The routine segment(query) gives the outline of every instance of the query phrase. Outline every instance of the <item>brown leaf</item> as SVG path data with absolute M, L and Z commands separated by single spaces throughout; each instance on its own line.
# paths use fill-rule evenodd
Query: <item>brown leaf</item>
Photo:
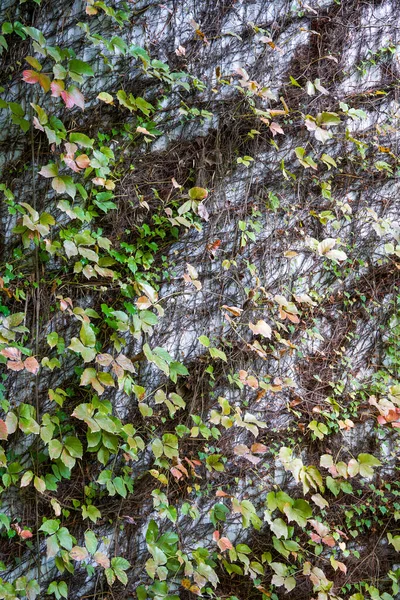
M 240 316 L 243 311 L 243 309 L 239 308 L 239 307 L 223 305 L 222 308 L 229 311 L 229 312 L 235 316 Z
M 31 373 L 36 374 L 39 370 L 40 366 L 38 362 L 35 357 L 29 357 L 24 361 L 24 365 L 25 369 Z
M 135 369 L 133 364 L 131 360 L 123 354 L 122 353 L 118 355 L 116 359 L 116 363 L 126 371 L 133 373 L 135 372 Z
M 254 443 L 251 447 L 251 451 L 254 453 L 263 453 L 267 452 L 268 448 L 264 444 L 258 443 Z
M 85 169 L 90 166 L 90 161 L 89 157 L 85 154 L 82 154 L 76 158 L 76 163 L 80 168 Z
M 255 325 L 253 323 L 249 322 L 249 327 L 253 332 L 256 335 L 260 334 L 261 335 L 266 338 L 270 339 L 272 334 L 272 331 L 270 326 L 263 320 L 259 320 Z
M 279 124 L 275 122 L 271 122 L 271 123 L 269 126 L 269 128 L 274 138 L 278 133 L 284 135 L 285 135 L 283 130 Z
M 70 556 L 73 560 L 80 561 L 84 560 L 88 557 L 88 553 L 85 547 L 74 546 L 71 550 L 70 552 Z
M 153 305 L 152 304 L 150 300 L 145 296 L 141 296 L 137 299 L 136 304 L 136 305 L 139 310 L 143 310 L 148 308 Z
M 102 354 L 98 354 L 96 357 L 96 362 L 101 365 L 106 367 L 110 365 L 111 364 L 113 360 L 112 356 L 108 353 L 104 353 Z
M 104 553 L 100 552 L 96 552 L 93 556 L 94 560 L 101 566 L 104 568 L 109 568 L 110 566 L 110 561 L 109 559 Z
M 7 368 L 14 371 L 20 371 L 24 369 L 24 363 L 21 361 L 8 361 L 7 364 Z

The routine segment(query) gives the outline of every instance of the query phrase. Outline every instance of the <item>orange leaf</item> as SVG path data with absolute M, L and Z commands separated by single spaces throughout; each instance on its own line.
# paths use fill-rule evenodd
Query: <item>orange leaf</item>
M 230 541 L 227 537 L 222 537 L 217 543 L 222 552 L 226 550 L 231 550 L 233 547 L 232 543 Z
M 27 530 L 22 530 L 19 534 L 19 536 L 23 539 L 28 539 L 33 537 L 33 533 L 31 531 Z
M 25 369 L 30 372 L 34 374 L 36 374 L 39 370 L 40 366 L 37 360 L 34 357 L 30 357 L 25 360 L 24 365 Z

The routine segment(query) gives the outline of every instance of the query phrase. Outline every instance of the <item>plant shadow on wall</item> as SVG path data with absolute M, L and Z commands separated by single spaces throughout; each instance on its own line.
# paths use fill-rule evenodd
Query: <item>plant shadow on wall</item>
M 396 204 L 399 166 L 397 143 L 397 7 L 384 3 L 258 2 L 251 11 L 245 2 L 193 3 L 193 18 L 184 16 L 185 6 L 87 0 L 62 7 L 43 0 L 26 0 L 1 8 L 0 58 L 1 62 L 0 116 L 2 127 L 0 310 L 0 598 L 186 599 L 391 600 L 399 596 L 400 506 L 396 458 L 400 420 L 400 226 Z

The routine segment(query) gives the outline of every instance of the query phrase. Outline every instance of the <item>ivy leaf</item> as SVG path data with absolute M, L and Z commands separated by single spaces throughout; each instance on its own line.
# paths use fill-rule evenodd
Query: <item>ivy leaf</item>
M 113 479 L 113 484 L 118 494 L 124 498 L 128 497 L 127 496 L 127 490 L 124 482 L 122 478 L 121 477 L 117 477 Z
M 82 516 L 84 520 L 88 518 L 93 522 L 96 523 L 99 518 L 101 517 L 101 513 L 100 512 L 96 507 L 92 505 L 90 505 L 84 506 L 86 505 L 82 506 Z
M 259 334 L 266 338 L 270 339 L 272 334 L 272 330 L 270 326 L 263 320 L 259 320 L 254 326 L 254 324 L 250 322 L 249 327 L 255 335 Z
M 152 451 L 156 458 L 160 458 L 162 456 L 163 452 L 163 445 L 160 439 L 158 438 L 157 438 L 153 440 L 152 445 Z
M 60 94 L 67 108 L 73 108 L 75 105 L 84 110 L 85 105 L 84 96 L 76 86 L 70 86 L 67 90 L 61 91 Z
M 64 443 L 65 448 L 66 448 L 71 456 L 75 458 L 82 458 L 83 454 L 83 449 L 82 444 L 78 438 L 71 436 L 69 436 L 65 438 Z
M 94 76 L 94 73 L 92 67 L 87 63 L 81 60 L 77 59 L 71 59 L 69 62 L 69 70 L 80 75 L 90 76 Z
M 307 523 L 307 519 L 312 516 L 312 511 L 310 506 L 308 502 L 302 499 L 297 499 L 291 504 L 289 503 L 285 504 L 284 509 L 283 509 L 287 517 L 289 522 L 294 521 L 301 527 L 305 527 Z
M 58 459 L 61 454 L 63 447 L 63 446 L 60 441 L 56 440 L 57 439 L 52 439 L 50 442 L 48 447 L 49 453 L 50 458 L 53 460 Z
M 107 104 L 113 104 L 113 96 L 110 94 L 106 92 L 102 92 L 98 94 L 97 99 L 98 99 L 106 103 Z
M 66 190 L 66 185 L 62 178 L 57 176 L 52 181 L 52 188 L 58 193 L 64 193 Z
M 33 70 L 23 70 L 23 80 L 27 83 L 32 84 L 39 83 L 45 92 L 48 92 L 50 89 L 50 85 L 51 83 L 49 78 L 46 74 L 39 73 Z
M 71 143 L 74 143 L 81 147 L 87 147 L 92 148 L 93 146 L 94 140 L 89 138 L 87 135 L 80 133 L 71 133 L 69 137 Z
M 69 531 L 66 527 L 61 527 L 57 532 L 57 537 L 61 546 L 67 550 L 71 550 L 73 545 L 73 539 Z
M 115 581 L 116 578 L 114 572 L 111 568 L 106 568 L 105 571 L 105 573 L 108 585 L 111 586 L 112 586 Z
M 96 562 L 101 566 L 107 570 L 110 566 L 110 561 L 109 559 L 104 553 L 100 552 L 96 552 L 93 557 Z
M 396 552 L 400 552 L 400 535 L 396 535 L 394 536 L 389 532 L 387 535 L 388 540 L 391 545 L 395 548 Z
M 39 529 L 39 530 L 49 534 L 53 534 L 57 532 L 59 528 L 59 522 L 60 521 L 51 519 L 44 522 Z
M 96 551 L 98 543 L 97 538 L 93 531 L 88 529 L 85 533 L 85 545 L 87 549 L 90 554 L 94 554 Z M 96 558 L 94 555 L 94 559 L 96 560 Z
M 85 322 L 83 322 L 80 332 L 80 338 L 83 344 L 88 347 L 94 347 L 94 346 L 96 342 L 96 337 L 94 332 L 89 323 Z
M 208 197 L 208 192 L 206 189 L 199 187 L 194 187 L 189 190 L 189 196 L 192 200 L 196 200 L 200 201 Z
M 58 167 L 57 165 L 53 163 L 49 163 L 48 165 L 42 167 L 40 171 L 39 170 L 39 174 L 43 176 L 43 177 L 50 178 L 56 177 L 58 174 Z
M 29 470 L 25 472 L 21 479 L 20 487 L 25 487 L 29 485 L 33 478 L 34 477 L 34 473 L 31 471 Z
M 88 553 L 85 547 L 75 546 L 71 549 L 70 553 L 70 557 L 74 560 L 79 561 L 85 560 L 88 556 Z
M 42 494 L 44 493 L 46 489 L 46 485 L 44 480 L 41 478 L 37 476 L 35 476 L 34 479 L 34 486 L 38 492 Z
M 288 537 L 288 528 L 285 522 L 281 518 L 277 518 L 270 523 L 270 527 L 277 537 L 287 539 Z
M 369 454 L 359 454 L 357 458 L 359 465 L 359 471 L 361 476 L 367 478 L 372 477 L 374 473 L 373 467 L 381 466 L 382 464 L 380 460 Z

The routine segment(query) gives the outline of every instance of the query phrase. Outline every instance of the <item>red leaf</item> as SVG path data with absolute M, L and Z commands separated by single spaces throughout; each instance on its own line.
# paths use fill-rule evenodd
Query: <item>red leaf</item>
M 8 432 L 6 423 L 1 418 L 0 421 L 0 440 L 6 440 L 8 436 Z
M 33 84 L 38 83 L 39 81 L 39 73 L 33 70 L 24 70 L 23 73 L 23 79 L 26 83 Z
M 171 473 L 178 481 L 183 476 L 181 472 L 177 469 L 174 467 L 172 467 L 171 469 Z
M 70 86 L 67 91 L 62 91 L 61 96 L 64 101 L 67 108 L 73 108 L 75 105 L 79 107 L 84 111 L 84 96 L 76 86 Z
M 54 97 L 60 97 L 62 92 L 65 88 L 64 82 L 61 80 L 54 80 L 51 84 L 51 89 L 52 93 L 51 96 Z
M 65 164 L 75 172 L 80 172 L 80 170 L 73 159 L 65 155 L 63 159 Z
M 19 534 L 19 536 L 23 539 L 28 539 L 33 537 L 33 533 L 31 531 L 27 530 L 22 530 Z
M 2 355 L 9 359 L 18 361 L 19 359 L 20 361 L 21 353 L 17 348 L 12 347 L 7 347 L 0 351 Z
M 32 84 L 39 83 L 45 92 L 48 92 L 50 89 L 50 80 L 48 76 L 44 74 L 35 72 L 34 70 L 23 70 L 23 80 L 27 83 Z

